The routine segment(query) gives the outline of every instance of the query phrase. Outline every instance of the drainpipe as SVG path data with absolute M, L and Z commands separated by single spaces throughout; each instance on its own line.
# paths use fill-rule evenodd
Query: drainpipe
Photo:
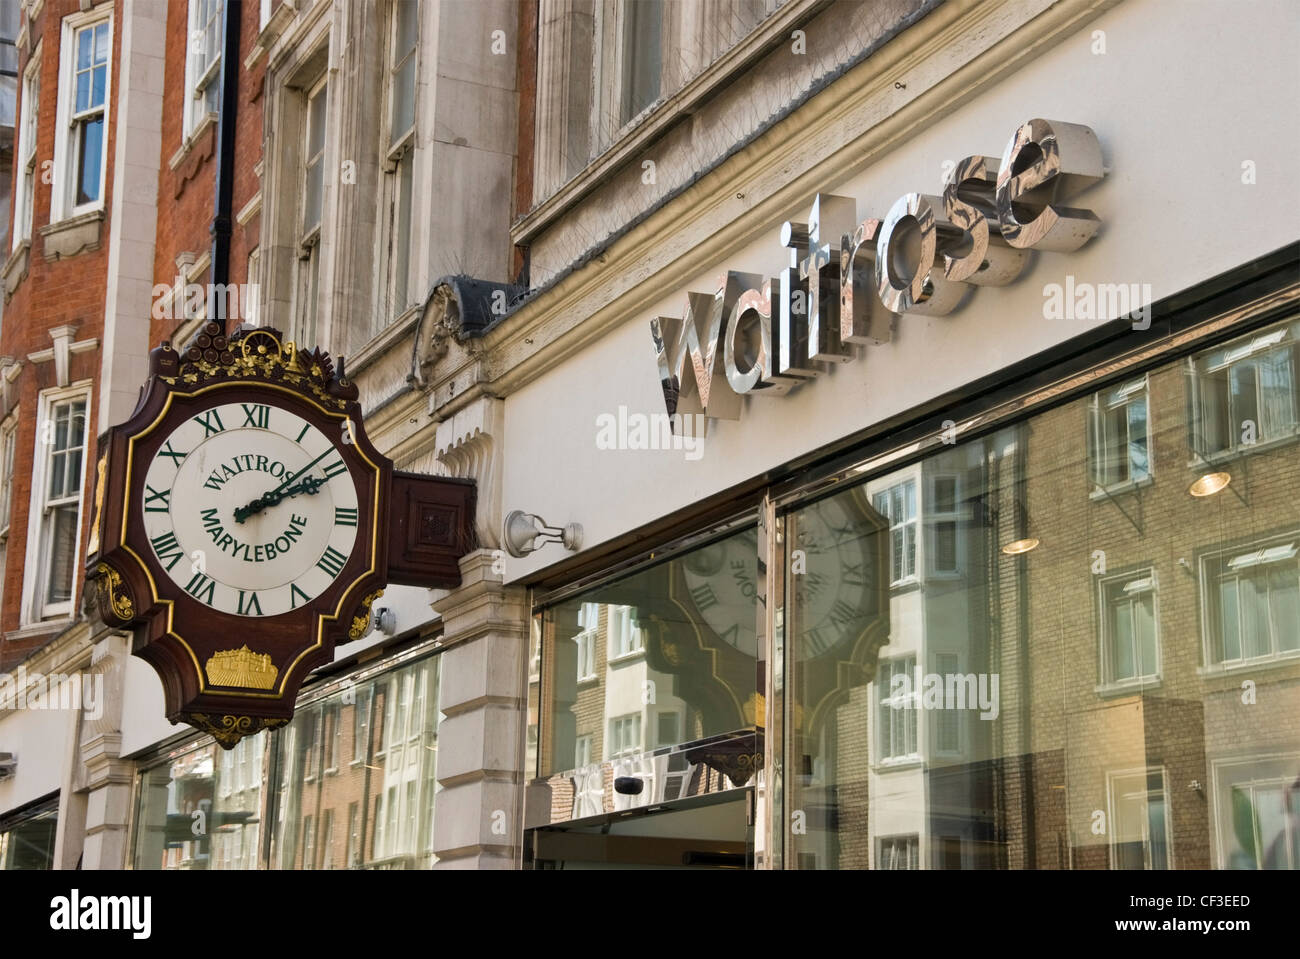
M 212 239 L 207 310 L 208 320 L 220 324 L 222 333 L 226 333 L 226 317 L 217 315 L 218 302 L 224 307 L 229 301 L 228 296 L 218 300 L 215 290 L 229 283 L 230 271 L 230 242 L 232 230 L 233 178 L 235 134 L 238 98 L 239 54 L 239 35 L 243 0 L 222 0 L 222 50 L 220 64 L 216 160 L 214 183 L 214 214 L 210 228 Z

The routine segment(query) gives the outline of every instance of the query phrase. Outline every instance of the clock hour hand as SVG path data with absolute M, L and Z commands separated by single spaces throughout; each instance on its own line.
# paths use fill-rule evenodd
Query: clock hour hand
M 285 489 L 288 485 L 301 477 L 317 463 L 332 451 L 332 447 L 327 449 L 298 471 L 290 475 L 276 488 L 242 507 L 237 507 L 234 512 L 235 521 L 241 524 L 249 517 L 256 514 L 268 507 L 276 505 L 283 499 L 301 492 L 312 494 L 327 480 L 308 477 L 301 480 L 292 489 Z

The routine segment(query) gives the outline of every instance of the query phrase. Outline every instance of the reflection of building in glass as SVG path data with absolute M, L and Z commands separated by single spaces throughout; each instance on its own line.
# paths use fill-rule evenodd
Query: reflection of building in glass
M 184 748 L 166 762 L 147 769 L 140 778 L 134 863 L 136 868 L 257 868 L 268 860 L 272 868 L 342 869 L 347 868 L 405 869 L 431 866 L 437 737 L 439 673 L 437 657 L 426 657 L 365 680 L 348 677 L 307 701 L 287 727 L 270 735 L 245 738 L 230 752 L 213 745 Z M 263 821 L 274 824 L 269 833 L 261 830 Z
M 1295 868 L 1300 807 L 1300 526 L 1295 519 L 1294 492 L 1300 479 L 1300 394 L 1294 373 L 1300 363 L 1300 322 L 1287 321 L 1154 370 L 867 483 L 866 496 L 882 519 L 874 535 L 888 540 L 888 641 L 845 688 L 843 670 L 798 693 L 794 808 L 821 809 L 791 841 L 802 866 L 1117 868 Z M 819 539 L 816 505 L 794 515 L 796 533 Z M 827 657 L 804 638 L 807 676 Z M 1199 495 L 1209 473 L 1225 473 L 1213 495 Z M 797 591 L 792 621 L 801 624 Z

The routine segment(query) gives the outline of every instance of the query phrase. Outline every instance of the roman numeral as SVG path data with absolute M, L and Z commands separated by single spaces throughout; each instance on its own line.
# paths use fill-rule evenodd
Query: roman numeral
M 144 512 L 168 512 L 169 506 L 170 489 L 166 489 L 159 491 L 146 484 L 145 490 L 146 496 L 144 503 Z M 160 501 L 162 506 L 154 506 L 149 504 Z
M 719 601 L 712 585 L 708 583 L 705 583 L 695 587 L 690 590 L 691 596 L 698 610 L 702 612 L 718 604 Z
M 258 597 L 255 591 L 247 594 L 243 590 L 239 590 L 238 613 L 241 615 L 250 615 L 255 611 L 258 616 L 262 615 L 262 611 Z M 245 599 L 246 595 L 248 596 L 247 606 Z
M 291 609 L 296 609 L 298 597 L 301 597 L 302 601 L 306 602 L 310 601 L 310 597 L 304 592 L 298 588 L 296 584 L 291 584 Z
M 172 458 L 174 466 L 178 467 L 189 453 L 187 452 L 178 452 L 173 449 L 169 440 L 163 449 L 159 451 L 158 457 L 166 456 Z
M 241 404 L 246 417 L 243 426 L 246 427 L 251 426 L 264 429 L 269 427 L 270 406 L 258 404 L 254 405 Z
M 348 508 L 336 507 L 335 512 L 335 525 L 356 527 L 358 524 L 358 509 L 354 508 Z
M 734 624 L 727 630 L 719 635 L 726 642 L 733 646 L 738 646 L 739 624 Z
M 173 531 L 168 531 L 150 540 L 160 564 L 164 564 L 169 572 L 173 569 L 178 561 L 184 556 Z
M 323 468 L 326 480 L 347 471 L 347 467 L 340 458 L 332 464 Z
M 332 578 L 337 577 L 342 570 L 347 560 L 347 556 L 331 547 L 327 546 L 324 554 L 316 565 Z
M 186 586 L 185 591 L 195 598 L 213 607 L 216 582 L 200 572 L 195 574 Z
M 843 573 L 841 578 L 844 583 L 856 586 L 866 586 L 866 579 L 861 562 L 857 564 L 845 564 Z
M 199 423 L 205 430 L 204 439 L 213 434 L 224 431 L 225 428 L 220 418 L 218 410 L 213 409 L 199 416 L 193 417 L 194 421 Z
M 303 428 L 298 435 L 295 442 L 301 443 L 306 434 L 310 428 L 310 424 L 304 424 Z
M 827 618 L 833 625 L 846 625 L 858 618 L 856 609 L 847 601 L 843 599 L 837 599 Z

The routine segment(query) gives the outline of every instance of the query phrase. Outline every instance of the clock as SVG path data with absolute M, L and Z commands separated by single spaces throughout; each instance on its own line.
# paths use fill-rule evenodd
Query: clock
M 133 652 L 152 664 L 163 683 L 168 718 L 203 728 L 229 749 L 243 736 L 288 722 L 302 681 L 312 669 L 332 661 L 335 645 L 369 633 L 371 606 L 388 582 L 451 588 L 460 584 L 458 560 L 473 548 L 473 481 L 399 473 L 365 435 L 356 388 L 321 350 L 301 351 L 270 328 L 236 330 L 228 339 L 217 324 L 209 324 L 182 353 L 165 343 L 150 354 L 150 375 L 132 416 L 100 439 L 94 520 L 88 548 L 86 606 L 103 625 L 133 631 Z
M 357 545 L 364 481 L 349 470 L 346 446 L 354 445 L 346 420 L 333 437 L 292 407 L 269 397 L 261 403 L 222 402 L 219 392 L 208 406 L 171 425 L 149 462 L 137 504 L 154 565 L 193 599 L 220 613 L 244 617 L 277 617 L 311 604 L 338 580 Z

